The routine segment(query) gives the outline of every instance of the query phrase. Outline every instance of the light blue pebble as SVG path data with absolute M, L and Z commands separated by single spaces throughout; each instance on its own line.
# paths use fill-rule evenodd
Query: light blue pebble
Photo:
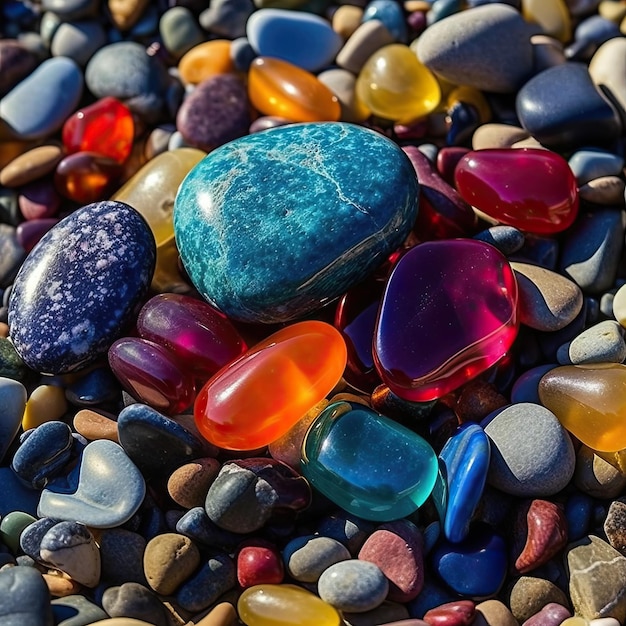
M 596 178 L 607 176 L 620 176 L 624 165 L 624 159 L 619 155 L 597 148 L 589 148 L 576 151 L 569 159 L 568 163 L 574 175 L 579 186 L 581 186 L 590 181 Z
M 366 5 L 362 18 L 362 22 L 364 22 L 375 19 L 382 22 L 397 42 L 406 43 L 407 35 L 407 28 L 404 13 L 400 3 L 395 0 L 373 0 Z

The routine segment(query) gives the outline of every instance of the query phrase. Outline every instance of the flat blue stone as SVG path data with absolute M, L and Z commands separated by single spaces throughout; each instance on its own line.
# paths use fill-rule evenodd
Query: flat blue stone
M 468 423 L 460 426 L 455 434 L 450 437 L 439 455 L 439 464 L 440 474 L 433 495 L 440 517 L 443 521 L 444 536 L 453 543 L 461 542 L 468 534 L 471 520 L 482 496 L 487 477 L 491 455 L 489 439 L 480 425 Z
M 349 124 L 327 122 L 284 126 L 247 136 L 217 148 L 193 168 L 181 185 L 174 206 L 174 230 L 183 265 L 200 294 L 230 316 L 241 321 L 271 323 L 291 320 L 318 309 L 367 276 L 406 238 L 416 218 L 419 185 L 409 160 L 396 144 L 371 130 Z
M 8 319 L 11 338 L 17 352 L 27 365 L 37 372 L 51 374 L 66 373 L 84 367 L 104 354 L 130 323 L 136 307 L 146 294 L 153 274 L 155 261 L 155 245 L 153 236 L 145 221 L 135 209 L 121 202 L 103 201 L 82 207 L 60 222 L 45 234 L 26 259 L 16 277 L 9 301 Z

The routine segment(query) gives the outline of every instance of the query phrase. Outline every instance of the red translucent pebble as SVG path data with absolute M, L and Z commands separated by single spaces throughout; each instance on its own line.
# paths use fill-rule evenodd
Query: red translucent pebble
M 160 345 L 140 338 L 128 337 L 117 340 L 109 349 L 108 359 L 111 369 L 122 385 L 134 398 L 165 414 L 176 415 L 189 407 L 194 399 L 194 381 L 182 371 L 174 356 Z
M 252 450 L 264 447 L 282 436 L 333 389 L 343 374 L 347 357 L 345 343 L 340 333 L 332 325 L 319 321 L 305 321 L 290 325 L 271 335 L 214 375 L 199 392 L 194 408 L 195 421 L 200 432 L 207 440 L 221 448 L 236 450 Z
M 66 120 L 62 130 L 62 141 L 68 153 L 83 151 L 93 152 L 111 158 L 120 163 L 124 162 L 130 155 L 132 148 L 134 136 L 134 123 L 131 111 L 124 104 L 112 97 L 105 97 L 91 105 L 79 110 Z
M 398 396 L 408 401 L 423 402 L 440 398 L 485 371 L 505 355 L 516 337 L 518 326 L 517 304 L 518 290 L 513 272 L 505 257 L 494 247 L 479 241 L 458 239 L 423 243 L 412 248 L 401 257 L 391 275 L 384 293 L 374 338 L 374 362 L 383 382 Z
M 560 155 L 547 150 L 526 148 L 522 149 L 489 149 L 473 151 L 461 158 L 455 169 L 455 181 L 457 189 L 463 198 L 486 215 L 503 224 L 513 226 L 525 232 L 548 235 L 561 232 L 571 226 L 577 216 L 579 201 L 576 180 L 567 162 Z
M 214 374 L 221 368 L 242 354 L 247 348 L 243 339 L 226 316 L 206 302 L 184 295 L 170 293 L 156 295 L 146 303 L 138 315 L 137 329 L 140 336 L 164 346 L 174 354 L 190 376 L 206 379 Z
M 54 181 L 55 187 L 60 194 L 76 202 L 83 204 L 104 200 L 113 189 L 122 171 L 121 165 L 112 159 L 92 152 L 78 152 L 67 156 L 57 165 Z

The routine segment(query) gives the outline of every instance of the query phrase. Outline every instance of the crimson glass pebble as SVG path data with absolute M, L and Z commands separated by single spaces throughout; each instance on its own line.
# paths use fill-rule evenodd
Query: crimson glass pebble
M 87 204 L 105 199 L 114 188 L 122 171 L 120 164 L 111 158 L 102 156 L 93 152 L 77 152 L 67 156 L 58 164 L 54 179 L 55 187 L 59 193 L 69 199 L 82 204 Z
M 518 290 L 513 272 L 506 258 L 495 248 L 480 241 L 459 239 L 423 243 L 412 248 L 398 261 L 387 284 L 378 318 L 374 341 L 374 357 L 376 367 L 385 384 L 399 397 L 414 402 L 422 402 L 440 398 L 486 370 L 504 356 L 516 337 L 518 326 L 517 302 Z
M 112 97 L 105 97 L 91 105 L 79 110 L 66 120 L 62 132 L 62 141 L 68 153 L 83 151 L 93 152 L 122 163 L 128 158 L 131 152 L 134 138 L 134 124 L 132 113 L 124 104 Z
M 207 303 L 192 297 L 179 294 L 168 293 L 155 296 L 146 303 L 140 312 L 137 322 L 137 330 L 141 337 L 158 343 L 171 351 L 184 366 L 187 374 L 206 379 L 239 356 L 247 349 L 246 343 L 232 324 L 222 313 Z
M 455 183 L 460 194 L 469 203 L 498 222 L 515 227 L 525 232 L 548 235 L 561 232 L 571 226 L 577 216 L 579 201 L 576 180 L 567 162 L 559 155 L 548 150 L 526 148 L 522 149 L 488 149 L 469 152 L 460 160 L 455 170 Z

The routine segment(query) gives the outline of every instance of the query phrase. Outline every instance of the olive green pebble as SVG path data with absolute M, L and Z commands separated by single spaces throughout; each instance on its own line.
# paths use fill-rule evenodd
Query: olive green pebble
M 0 523 L 0 538 L 6 545 L 10 549 L 13 554 L 17 553 L 20 547 L 20 536 L 24 529 L 38 519 L 27 513 L 19 511 L 12 511 L 5 516 Z

